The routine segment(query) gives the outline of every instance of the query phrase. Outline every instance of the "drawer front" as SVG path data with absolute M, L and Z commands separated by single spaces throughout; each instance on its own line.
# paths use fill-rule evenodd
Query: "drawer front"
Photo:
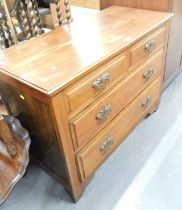
M 131 54 L 131 66 L 132 66 L 139 63 L 140 62 L 145 61 L 143 60 L 149 57 L 149 56 L 155 52 L 164 45 L 165 41 L 165 27 L 164 27 L 162 28 L 161 28 L 148 37 L 138 43 L 132 47 L 130 52 Z
M 70 121 L 70 126 L 74 145 L 76 149 L 84 145 L 101 129 L 114 117 L 132 100 L 151 82 L 153 78 L 160 74 L 161 69 L 163 60 L 163 50 L 160 50 L 153 56 L 142 66 L 141 66 L 133 73 L 123 81 L 122 81 L 115 87 L 100 99 L 100 100 L 90 107 L 86 109 L 76 117 Z
M 126 75 L 128 70 L 129 60 L 128 56 L 124 53 L 121 54 L 112 59 L 104 65 L 100 67 L 95 71 L 91 74 L 86 77 L 79 82 L 69 90 L 65 92 L 65 98 L 68 104 L 69 109 L 68 112 L 72 112 L 79 108 L 82 109 L 85 107 L 102 94 L 118 81 Z
M 151 83 L 149 87 L 145 89 L 142 93 L 127 106 L 112 122 L 108 124 L 108 126 L 102 131 L 86 146 L 77 154 L 77 160 L 79 168 L 82 181 L 89 177 L 98 167 L 113 151 L 127 136 L 144 117 L 147 114 L 151 111 L 158 102 L 160 95 L 160 87 L 161 79 L 159 76 L 156 80 Z

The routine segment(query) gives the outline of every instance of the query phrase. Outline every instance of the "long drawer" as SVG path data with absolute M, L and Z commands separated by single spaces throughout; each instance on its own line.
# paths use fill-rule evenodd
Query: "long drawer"
M 143 65 L 138 68 L 137 70 L 124 80 L 122 81 L 108 93 L 97 102 L 93 105 L 85 110 L 80 114 L 74 118 L 70 122 L 70 126 L 74 145 L 76 149 L 84 145 L 101 129 L 114 117 L 131 101 L 158 75 L 160 74 L 161 69 L 163 61 L 163 50 L 161 49 Z
M 109 123 L 107 127 L 103 130 L 87 145 L 77 154 L 77 160 L 82 181 L 89 177 L 98 167 L 113 151 L 126 137 L 134 128 L 145 115 L 151 111 L 158 102 L 160 95 L 160 89 L 161 77 L 157 77 L 150 85 L 117 116 L 114 120 Z
M 97 98 L 101 96 L 104 92 L 112 87 L 116 82 L 124 77 L 127 73 L 127 71 L 129 67 L 129 58 L 127 54 L 128 53 L 120 53 L 120 54 L 116 56 L 109 61 L 102 65 L 96 69 L 92 73 L 85 77 L 64 93 L 65 97 L 64 97 L 69 109 L 68 112 L 73 112 L 78 109 L 83 109 L 90 103 Z

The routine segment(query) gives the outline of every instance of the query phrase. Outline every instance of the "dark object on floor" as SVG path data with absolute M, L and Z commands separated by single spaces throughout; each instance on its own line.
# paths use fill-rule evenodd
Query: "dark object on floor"
M 9 194 L 12 189 L 18 181 L 24 174 L 29 161 L 29 152 L 30 140 L 28 132 L 23 128 L 18 120 L 11 116 L 4 116 L 0 118 L 0 181 L 0 204 L 2 204 L 5 200 Z

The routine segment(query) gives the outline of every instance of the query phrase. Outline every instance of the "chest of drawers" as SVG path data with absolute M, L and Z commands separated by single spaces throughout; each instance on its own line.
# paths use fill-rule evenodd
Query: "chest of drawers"
M 0 90 L 9 112 L 20 120 L 24 127 L 29 131 L 32 141 L 31 149 L 34 159 L 49 173 L 62 184 L 76 202 L 80 198 L 86 186 L 98 167 L 104 162 L 143 118 L 156 109 L 159 104 L 168 37 L 168 23 L 173 14 L 133 9 L 115 6 L 107 9 L 101 13 L 86 17 L 84 20 L 76 21 L 67 26 L 31 40 L 21 45 L 13 47 L 0 53 Z

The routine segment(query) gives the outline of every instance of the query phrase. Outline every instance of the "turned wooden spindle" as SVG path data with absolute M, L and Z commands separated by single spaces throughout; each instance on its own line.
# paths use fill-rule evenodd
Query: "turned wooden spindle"
M 38 34 L 43 34 L 44 32 L 43 28 L 42 27 L 42 23 L 40 15 L 38 8 L 38 4 L 36 0 L 32 0 L 33 4 L 33 8 L 35 12 L 37 19 L 37 24 L 39 29 Z
M 59 25 L 62 26 L 62 21 L 63 23 L 62 16 L 62 15 L 60 7 L 60 0 L 55 0 L 56 9 L 58 21 Z
M 69 0 L 64 0 L 65 9 L 67 22 L 70 23 L 71 21 L 71 10 L 70 9 Z
M 27 11 L 30 19 L 32 31 L 34 37 L 38 35 L 39 28 L 38 26 L 38 22 L 36 14 L 35 10 L 34 12 L 33 2 L 32 0 L 28 0 L 26 1 L 27 5 Z
M 4 17 L 6 16 L 2 17 L 2 26 L 4 30 L 5 36 L 8 42 L 8 47 L 10 47 L 14 44 L 12 36 L 9 25 L 8 24 L 6 17 Z
M 5 21 L 6 21 L 5 25 L 7 23 L 9 30 L 11 34 L 11 38 L 12 38 L 14 44 L 18 44 L 18 40 L 16 30 L 13 24 L 10 13 L 8 7 L 6 0 L 0 0 L 1 5 L 4 11 L 5 17 Z
M 12 156 L 16 155 L 16 149 L 13 143 L 11 142 L 13 142 L 13 138 L 11 134 L 11 132 L 7 124 L 4 120 L 0 120 L 0 140 L 6 145 L 8 154 Z
M 1 49 L 7 48 L 6 47 L 6 40 L 4 32 L 2 25 L 2 21 L 0 18 L 0 31 L 1 45 Z
M 22 21 L 22 24 L 24 28 L 24 32 L 26 36 L 26 39 L 30 39 L 32 37 L 31 30 L 27 16 L 24 3 L 23 4 L 22 0 L 20 0 L 19 3 L 19 7 L 20 17 Z

